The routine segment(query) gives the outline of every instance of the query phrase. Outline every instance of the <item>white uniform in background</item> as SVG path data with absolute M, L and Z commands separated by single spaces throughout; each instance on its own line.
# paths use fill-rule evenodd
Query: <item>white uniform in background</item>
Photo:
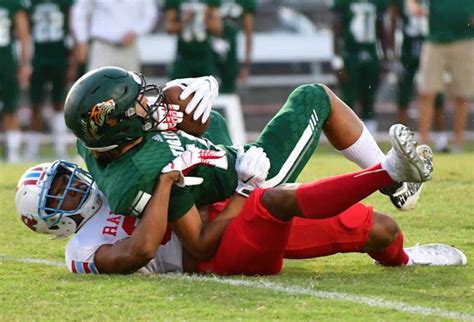
M 76 41 L 81 44 L 90 42 L 90 47 L 88 65 L 89 70 L 100 67 L 113 65 L 129 70 L 140 72 L 140 59 L 136 41 L 128 47 L 122 46 L 122 40 L 127 33 L 132 32 L 139 36 L 150 32 L 157 22 L 157 5 L 155 0 L 77 0 L 73 7 L 72 14 L 72 27 Z
M 95 253 L 100 246 L 108 244 L 112 244 L 131 235 L 140 220 L 136 217 L 117 215 L 112 213 L 108 204 L 104 198 L 104 203 L 94 216 L 91 217 L 70 240 L 66 246 L 65 253 L 66 264 L 69 270 L 74 273 L 100 273 L 94 264 Z M 154 259 L 137 271 L 143 273 L 153 273 L 182 272 L 182 244 L 172 231 L 168 239 L 165 238 L 158 250 Z

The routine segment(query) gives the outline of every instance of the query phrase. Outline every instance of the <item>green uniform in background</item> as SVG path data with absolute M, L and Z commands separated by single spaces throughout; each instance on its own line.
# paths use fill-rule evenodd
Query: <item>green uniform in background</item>
M 78 151 L 86 162 L 88 169 L 97 182 L 99 189 L 105 193 L 111 208 L 115 213 L 136 215 L 142 212 L 147 194 L 151 195 L 161 173 L 161 169 L 190 147 L 195 147 L 207 150 L 225 150 L 229 164 L 227 170 L 212 167 L 200 166 L 191 171 L 189 175 L 205 178 L 201 185 L 183 188 L 173 187 L 170 200 L 169 213 L 169 220 L 174 221 L 183 216 L 194 204 L 203 205 L 226 199 L 232 195 L 237 185 L 235 166 L 237 151 L 231 144 L 224 118 L 214 111 L 211 115 L 211 126 L 201 139 L 180 131 L 174 132 L 153 132 L 146 134 L 142 143 L 103 168 L 78 140 Z M 284 106 L 270 122 L 254 144 L 263 148 L 271 161 L 271 167 L 266 185 L 275 186 L 284 182 L 294 182 L 317 147 L 324 122 L 330 113 L 330 103 L 325 91 L 320 85 L 303 85 L 292 92 Z
M 474 1 L 470 0 L 451 0 L 447 1 L 443 0 L 430 0 L 429 7 L 429 31 L 427 40 L 434 43 L 449 43 L 454 41 L 472 39 L 474 38 L 474 17 Z
M 0 102 L 3 102 L 3 111 L 12 113 L 17 109 L 18 100 L 17 60 L 13 46 L 15 38 L 14 34 L 15 24 L 15 17 L 18 11 L 28 11 L 28 2 L 19 0 L 0 0 Z
M 216 61 L 217 72 L 221 81 L 220 88 L 220 93 L 235 93 L 237 80 L 240 68 L 240 63 L 238 59 L 238 53 L 237 42 L 238 34 L 241 29 L 241 20 L 244 14 L 250 13 L 255 14 L 257 4 L 255 0 L 223 0 L 220 10 L 223 21 L 223 33 L 222 37 L 212 39 L 213 49 Z
M 403 38 L 401 50 L 400 62 L 403 66 L 403 70 L 398 80 L 397 93 L 397 103 L 399 107 L 407 109 L 412 98 L 415 86 L 414 79 L 419 67 L 420 58 L 422 45 L 428 33 L 428 17 L 410 15 L 405 0 L 395 0 L 394 3 L 399 9 L 402 21 L 402 30 Z M 435 102 L 435 107 L 440 108 L 444 105 L 444 98 L 442 94 L 437 94 Z M 422 4 L 427 6 L 427 0 L 423 0 Z
M 342 95 L 345 102 L 352 107 L 356 101 L 361 105 L 361 118 L 364 120 L 370 120 L 374 118 L 373 108 L 376 94 L 379 84 L 379 73 L 380 67 L 376 48 L 377 40 L 377 33 L 376 31 L 377 19 L 381 19 L 387 7 L 386 0 L 335 0 L 332 9 L 341 18 L 342 28 L 342 57 L 344 61 L 344 67 L 349 79 L 341 84 Z
M 62 103 L 65 97 L 66 85 L 66 74 L 69 56 L 66 41 L 69 29 L 69 12 L 73 4 L 73 0 L 32 0 L 30 14 L 30 21 L 32 32 L 32 37 L 34 46 L 33 67 L 33 72 L 31 82 L 31 102 L 36 105 L 41 104 L 44 96 L 45 86 L 49 81 L 52 85 L 52 99 L 53 103 Z
M 193 14 L 192 22 L 188 23 L 181 32 L 178 38 L 176 57 L 172 65 L 169 77 L 171 79 L 206 76 L 215 74 L 215 65 L 210 44 L 209 37 L 205 23 L 205 12 L 207 7 L 218 7 L 221 0 L 199 0 L 195 1 L 189 0 L 165 0 L 164 10 L 175 9 L 178 14 L 178 18 L 182 16 L 184 11 L 191 10 Z

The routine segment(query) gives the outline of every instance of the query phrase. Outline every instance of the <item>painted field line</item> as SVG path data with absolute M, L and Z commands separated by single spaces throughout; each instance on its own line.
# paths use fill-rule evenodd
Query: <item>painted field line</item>
M 245 287 L 264 290 L 268 290 L 277 293 L 281 293 L 289 295 L 306 296 L 323 299 L 348 302 L 365 305 L 372 307 L 395 310 L 400 312 L 426 316 L 430 316 L 467 321 L 474 321 L 474 315 L 463 312 L 449 311 L 436 308 L 432 308 L 408 304 L 400 301 L 392 301 L 381 298 L 356 295 L 347 293 L 323 291 L 314 290 L 297 286 L 287 286 L 272 282 L 262 281 L 255 281 L 243 279 L 234 279 L 215 276 L 186 275 L 182 274 L 164 274 L 159 277 L 161 278 L 183 280 L 187 280 L 199 282 L 210 282 L 239 287 Z M 14 257 L 0 254 L 0 262 L 12 261 L 20 263 L 35 264 L 41 264 L 59 267 L 65 267 L 65 264 L 62 262 L 45 259 Z

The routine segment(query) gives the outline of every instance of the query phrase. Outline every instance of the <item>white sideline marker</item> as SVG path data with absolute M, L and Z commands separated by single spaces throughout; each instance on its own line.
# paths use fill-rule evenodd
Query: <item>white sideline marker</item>
M 161 278 L 184 280 L 189 280 L 199 282 L 210 282 L 239 287 L 245 287 L 272 291 L 278 293 L 283 293 L 288 295 L 309 296 L 316 298 L 349 302 L 366 305 L 372 307 L 395 310 L 400 312 L 426 316 L 434 316 L 444 318 L 466 321 L 474 321 L 474 316 L 468 313 L 452 311 L 413 305 L 398 301 L 385 300 L 381 298 L 355 295 L 339 292 L 319 291 L 297 286 L 285 286 L 274 282 L 258 281 L 253 281 L 241 279 L 234 279 L 215 276 L 187 275 L 188 274 L 165 274 L 158 276 Z M 14 257 L 0 254 L 0 261 L 5 262 L 9 261 L 21 263 L 34 264 L 42 264 L 51 266 L 62 267 L 67 266 L 62 262 L 46 259 Z

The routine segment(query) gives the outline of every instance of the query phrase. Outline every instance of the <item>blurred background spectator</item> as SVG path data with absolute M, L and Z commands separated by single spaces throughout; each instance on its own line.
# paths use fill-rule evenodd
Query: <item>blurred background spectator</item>
M 409 124 L 409 117 L 408 110 L 410 102 L 412 101 L 415 88 L 414 83 L 416 75 L 418 71 L 422 45 L 428 33 L 428 17 L 414 14 L 408 9 L 408 4 L 406 0 L 392 0 L 389 9 L 390 20 L 389 35 L 388 39 L 394 58 L 391 65 L 391 72 L 396 76 L 397 82 L 396 94 L 397 110 L 397 115 L 396 122 L 400 123 L 416 128 L 416 124 Z M 447 152 L 448 135 L 445 131 L 444 113 L 443 112 L 444 98 L 442 94 L 437 94 L 435 101 L 435 130 L 437 131 L 435 137 L 435 147 L 436 151 Z M 397 30 L 401 31 L 401 41 L 396 42 Z M 427 0 L 418 1 L 423 6 L 427 5 Z
M 19 123 L 16 112 L 18 105 L 19 84 L 22 88 L 27 87 L 31 71 L 30 61 L 31 55 L 31 44 L 27 13 L 28 7 L 28 3 L 20 0 L 13 0 L 9 1 L 0 1 L 0 100 L 3 104 L 1 111 L 3 121 L 2 124 L 5 135 L 4 139 L 5 147 L 4 153 L 8 162 L 18 162 L 20 159 L 19 151 L 22 140 Z M 14 54 L 16 38 L 20 44 L 20 52 L 18 56 Z
M 66 129 L 64 118 L 63 108 L 67 84 L 66 77 L 69 59 L 69 50 L 66 43 L 69 32 L 69 20 L 70 12 L 73 2 L 72 0 L 31 0 L 30 18 L 34 53 L 32 63 L 33 69 L 30 87 L 30 102 L 32 110 L 29 131 L 26 137 L 26 147 L 25 160 L 37 160 L 41 139 L 41 132 L 43 128 L 43 115 L 41 109 L 45 102 L 44 100 L 46 91 L 51 92 L 51 104 L 54 111 L 49 119 L 56 158 L 66 159 Z
M 343 100 L 354 109 L 357 102 L 360 110 L 359 115 L 370 132 L 375 135 L 377 131 L 377 122 L 375 117 L 374 102 L 379 85 L 380 71 L 379 55 L 377 51 L 377 42 L 380 42 L 384 58 L 386 51 L 386 43 L 383 19 L 387 6 L 385 1 L 375 0 L 335 0 L 332 8 L 334 16 L 333 38 L 334 46 L 334 56 L 332 60 L 332 66 L 336 73 L 342 93 Z
M 453 95 L 455 107 L 453 125 L 454 135 L 454 141 L 452 147 L 453 152 L 462 152 L 464 140 L 464 131 L 467 119 L 468 107 L 468 99 L 474 97 L 474 0 L 455 0 L 451 1 L 431 0 L 429 6 L 423 5 L 414 0 L 406 0 L 410 10 L 416 15 L 428 15 L 429 21 L 429 31 L 427 39 L 423 46 L 420 65 L 419 94 L 419 102 L 420 114 L 419 121 L 420 141 L 428 144 L 433 116 L 433 107 L 436 93 L 445 90 L 445 74 L 449 74 L 449 94 Z
M 230 104 L 226 97 L 236 97 L 240 100 L 243 113 L 237 113 L 245 122 L 245 132 L 242 140 L 235 136 L 237 142 L 254 139 L 264 125 L 278 110 L 290 92 L 299 84 L 315 82 L 327 84 L 340 94 L 341 88 L 333 68 L 335 61 L 332 10 L 340 1 L 322 0 L 254 0 L 212 0 L 211 5 L 215 20 L 220 22 L 219 11 L 224 20 L 224 32 L 226 28 L 226 8 L 239 8 L 230 10 L 232 18 L 234 30 L 235 51 L 229 59 L 240 62 L 243 79 L 250 64 L 251 71 L 244 86 L 236 86 L 236 69 L 228 69 L 234 77 L 227 87 L 224 75 L 216 71 L 213 75 L 223 80 L 221 87 L 222 92 L 215 107 L 226 115 L 231 129 L 239 124 L 238 117 L 222 107 Z M 182 58 L 177 56 L 179 32 L 171 34 L 167 33 L 167 19 L 157 19 L 157 7 L 164 13 L 166 8 L 173 8 L 177 26 L 181 24 L 181 2 L 169 0 L 73 0 L 75 4 L 71 23 L 82 31 L 72 33 L 70 45 L 80 40 L 78 57 L 87 62 L 88 47 L 100 42 L 106 47 L 103 65 L 115 64 L 142 72 L 150 82 L 163 85 L 168 79 L 174 62 Z M 366 92 L 373 93 L 373 114 L 366 113 L 378 124 L 378 139 L 387 140 L 386 131 L 393 122 L 408 120 L 410 126 L 416 130 L 419 117 L 418 101 L 410 99 L 415 86 L 411 82 L 412 74 L 416 78 L 418 41 L 404 41 L 414 34 L 408 32 L 413 26 L 411 17 L 405 17 L 405 0 L 376 1 L 378 6 L 383 2 L 397 6 L 396 17 L 398 21 L 392 22 L 387 11 L 382 15 L 383 9 L 369 9 L 371 1 L 362 4 L 368 19 L 378 12 L 378 25 L 391 27 L 390 34 L 400 63 L 385 64 L 390 68 L 380 68 L 376 78 L 380 83 L 376 92 L 377 82 L 369 82 L 367 77 L 362 77 L 360 82 L 367 84 Z M 0 107 L 3 112 L 11 109 L 13 92 L 8 86 L 17 86 L 17 82 L 5 81 L 5 77 L 17 77 L 14 64 L 2 64 L 17 57 L 22 75 L 28 75 L 28 41 L 18 42 L 24 33 L 5 33 L 10 27 L 18 28 L 10 14 L 0 13 L 0 40 L 17 38 L 7 49 L 0 45 L 1 56 L 8 52 L 7 58 L 1 58 L 0 71 Z M 19 112 L 21 128 L 28 129 L 30 114 L 30 99 L 25 95 L 21 95 Z M 134 66 L 127 66 L 133 59 L 125 59 L 124 64 L 115 61 L 121 51 L 127 52 L 126 39 L 131 39 L 136 46 Z M 338 54 L 365 59 L 367 55 L 358 48 L 348 50 L 347 40 L 343 39 Z M 452 131 L 453 109 L 453 95 L 447 95 L 444 114 L 448 131 Z M 471 140 L 474 136 L 474 117 L 472 100 L 467 100 L 468 119 L 466 137 Z M 54 119 L 54 99 L 49 94 L 44 101 L 46 105 L 41 114 L 49 120 Z M 377 40 L 376 45 L 358 44 L 363 48 L 370 48 L 370 56 L 375 48 L 377 55 L 369 57 L 377 59 L 384 57 L 381 42 Z M 464 8 L 463 20 L 468 22 L 470 0 L 457 0 L 456 4 L 446 1 L 450 5 Z M 46 122 L 42 130 L 41 143 L 52 142 L 59 135 L 44 136 Z M 448 33 L 448 19 L 444 17 L 437 28 Z M 78 19 L 74 19 L 81 4 L 87 9 Z M 464 58 L 464 70 L 471 67 L 473 58 Z M 71 135 L 66 135 L 71 152 L 74 140 Z M 16 124 L 7 120 L 3 126 L 3 131 Z M 360 30 L 356 20 L 348 29 Z M 75 80 L 72 67 L 68 75 L 70 81 Z M 401 90 L 397 90 L 396 77 L 388 77 L 396 73 Z M 25 0 L 11 0 L 8 4 L 19 4 Z M 196 76 L 185 71 L 179 77 Z M 4 144 L 7 140 L 3 132 L 0 139 Z M 127 10 L 118 11 L 119 7 L 129 6 Z M 220 64 L 213 55 L 212 64 Z M 341 19 L 342 27 L 350 21 Z M 372 31 L 362 36 L 372 38 Z M 43 150 L 41 156 L 52 156 Z M 22 76 L 23 84 L 27 83 L 27 77 Z M 370 22 L 366 27 L 376 30 Z M 5 2 L 0 0 L 0 7 L 5 7 Z M 49 83 L 46 75 L 40 79 Z M 374 66 L 366 66 L 365 73 Z M 203 57 L 192 57 L 195 62 Z M 359 1 L 354 1 L 356 7 L 360 7 Z M 129 31 L 136 36 L 128 37 Z M 418 14 L 416 22 L 422 21 Z M 204 3 L 205 11 L 210 8 Z M 342 17 L 350 18 L 351 13 L 346 15 Z M 19 131 L 16 137 L 20 143 Z M 73 60 L 74 65 L 78 64 L 78 60 Z M 469 31 L 473 25 L 469 22 Z M 183 70 L 187 66 L 178 66 Z M 472 150 L 472 143 L 467 147 Z
M 157 20 L 157 6 L 155 0 L 76 0 L 73 10 L 72 25 L 77 46 L 77 59 L 80 64 L 88 61 L 88 70 L 109 65 L 119 66 L 128 70 L 140 71 L 140 55 L 136 43 L 137 37 L 151 31 Z

